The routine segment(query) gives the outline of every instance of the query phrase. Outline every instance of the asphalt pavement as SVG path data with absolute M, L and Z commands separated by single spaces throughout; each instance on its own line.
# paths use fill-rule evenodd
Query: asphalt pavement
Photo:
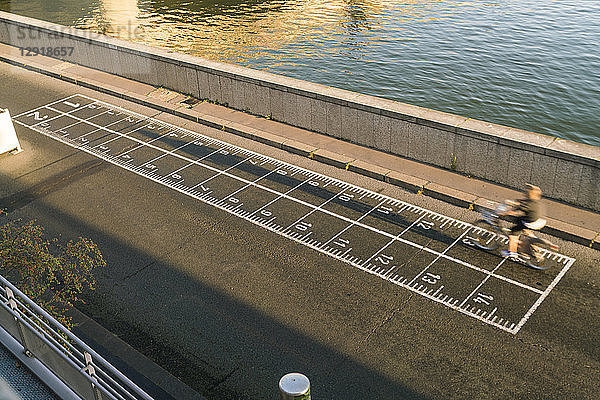
M 299 371 L 311 378 L 313 398 L 334 399 L 463 398 L 596 398 L 600 363 L 598 251 L 554 238 L 561 251 L 548 254 L 549 269 L 540 272 L 474 248 L 468 243 L 476 213 L 378 181 L 131 103 L 2 63 L 0 105 L 11 110 L 24 153 L 0 156 L 0 204 L 10 212 L 6 218 L 34 218 L 66 239 L 86 235 L 99 245 L 109 265 L 99 276 L 99 287 L 81 310 L 209 399 L 277 398 L 277 380 L 287 372 Z

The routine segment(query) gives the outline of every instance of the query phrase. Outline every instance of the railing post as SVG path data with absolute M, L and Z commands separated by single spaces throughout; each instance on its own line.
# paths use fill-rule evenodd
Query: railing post
M 92 361 L 92 356 L 88 352 L 84 352 L 84 356 L 86 365 L 82 370 L 83 372 L 88 374 L 92 378 L 93 382 L 91 382 L 91 386 L 94 393 L 95 400 L 101 400 L 102 396 L 97 386 L 94 382 L 97 382 L 95 371 Z
M 11 283 L 0 274 L 0 291 L 5 287 L 6 311 L 12 313 L 16 324 L 17 332 L 12 326 L 10 332 L 15 335 L 14 339 L 22 346 L 26 355 L 30 357 L 35 357 L 37 339 L 41 340 L 50 350 L 75 371 L 83 374 L 92 391 L 85 390 L 86 400 L 103 400 L 108 398 L 153 400 L 153 398 L 71 332 Z M 44 366 L 61 379 L 60 366 L 51 361 L 49 364 Z M 58 335 L 64 336 L 63 341 L 53 337 Z M 81 362 L 81 354 L 84 354 L 84 363 Z M 94 370 L 98 365 L 98 373 Z M 41 355 L 46 355 L 43 350 Z M 40 358 L 40 362 L 45 363 Z M 65 380 L 65 384 L 69 385 Z
M 17 327 L 21 341 L 21 345 L 23 346 L 24 350 L 23 349 L 24 354 L 28 357 L 34 357 L 34 356 L 29 349 L 24 332 L 24 329 L 20 321 L 16 315 L 13 317 L 17 326 Z M 11 309 L 18 315 L 18 307 L 13 291 L 9 287 L 5 287 L 6 296 L 8 301 L 7 302 Z
M 298 373 L 289 373 L 281 378 L 279 382 L 280 400 L 311 400 L 310 389 L 310 383 L 308 378 L 302 374 Z

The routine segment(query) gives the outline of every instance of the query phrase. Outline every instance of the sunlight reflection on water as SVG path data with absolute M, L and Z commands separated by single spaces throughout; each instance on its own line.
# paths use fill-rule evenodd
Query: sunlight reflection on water
M 482 2 L 407 0 L 283 0 L 262 1 L 206 0 L 202 1 L 162 0 L 109 0 L 91 1 L 84 7 L 71 5 L 68 1 L 42 0 L 9 2 L 3 9 L 84 29 L 88 29 L 166 49 L 263 70 L 516 127 L 600 145 L 599 121 L 600 99 L 600 2 L 566 0 L 551 2 L 537 0 Z

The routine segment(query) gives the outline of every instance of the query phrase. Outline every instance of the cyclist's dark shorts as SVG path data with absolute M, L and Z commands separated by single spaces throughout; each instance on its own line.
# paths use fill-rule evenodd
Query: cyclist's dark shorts
M 528 229 L 527 228 L 524 224 L 525 221 L 524 220 L 519 218 L 515 223 L 515 224 L 510 230 L 510 234 L 515 236 L 520 235 L 522 234 L 524 229 Z

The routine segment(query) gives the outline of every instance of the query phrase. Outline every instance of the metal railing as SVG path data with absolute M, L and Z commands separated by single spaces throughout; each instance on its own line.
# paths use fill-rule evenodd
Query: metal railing
M 0 326 L 22 345 L 27 356 L 36 358 L 74 392 L 84 400 L 152 400 L 152 398 L 102 357 L 4 278 L 0 274 Z

